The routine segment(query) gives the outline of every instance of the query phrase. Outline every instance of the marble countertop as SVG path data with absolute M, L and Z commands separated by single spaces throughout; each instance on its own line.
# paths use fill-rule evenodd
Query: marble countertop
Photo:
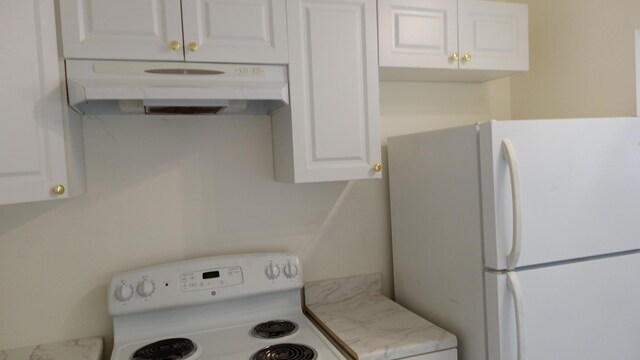
M 103 347 L 103 340 L 99 337 L 92 337 L 49 344 L 12 349 L 0 350 L 0 360 L 100 360 L 102 355 Z
M 381 275 L 373 274 L 330 280 L 305 283 L 305 306 L 307 313 L 341 344 L 355 358 L 360 360 L 381 359 L 396 359 L 449 349 L 457 347 L 457 340 L 455 336 L 413 313 L 381 294 Z

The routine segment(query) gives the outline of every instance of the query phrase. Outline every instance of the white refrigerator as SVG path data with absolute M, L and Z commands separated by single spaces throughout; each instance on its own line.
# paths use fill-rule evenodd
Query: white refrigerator
M 640 360 L 640 118 L 610 118 L 606 119 L 582 119 L 501 121 L 388 138 L 395 300 L 458 336 L 460 360 Z

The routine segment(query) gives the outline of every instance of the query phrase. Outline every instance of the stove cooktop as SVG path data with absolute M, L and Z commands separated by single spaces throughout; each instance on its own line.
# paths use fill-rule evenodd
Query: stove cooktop
M 180 353 L 172 357 L 168 356 L 155 358 L 151 357 L 136 357 L 140 350 L 146 347 L 157 348 L 164 348 L 168 351 L 168 339 L 152 339 L 125 344 L 114 350 L 113 359 L 118 360 L 215 360 L 268 360 L 272 359 L 303 360 L 345 360 L 345 358 L 303 314 L 284 319 L 276 319 L 276 323 L 287 321 L 297 325 L 297 329 L 288 335 L 267 339 L 256 337 L 254 333 L 255 322 L 213 330 L 190 333 L 176 334 L 174 338 L 186 339 L 192 342 L 195 350 L 189 354 L 187 346 L 179 348 Z M 291 344 L 286 347 L 282 344 Z M 188 354 L 182 357 L 178 355 Z

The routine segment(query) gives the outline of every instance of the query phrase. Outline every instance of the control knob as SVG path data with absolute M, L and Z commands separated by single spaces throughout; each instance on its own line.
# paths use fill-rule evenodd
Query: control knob
M 277 279 L 280 274 L 280 268 L 276 265 L 272 263 L 268 264 L 265 269 L 265 273 L 266 277 L 270 280 L 274 280 Z
M 118 286 L 117 286 L 115 290 L 114 295 L 117 300 L 122 302 L 127 301 L 133 296 L 133 289 L 131 285 L 129 284 L 124 284 L 124 283 Z
M 289 279 L 295 278 L 298 274 L 298 268 L 296 265 L 289 262 L 283 268 L 284 275 Z
M 155 289 L 155 284 L 151 281 L 145 279 L 138 284 L 136 290 L 138 294 L 139 295 L 144 298 L 144 297 L 148 297 L 154 293 Z

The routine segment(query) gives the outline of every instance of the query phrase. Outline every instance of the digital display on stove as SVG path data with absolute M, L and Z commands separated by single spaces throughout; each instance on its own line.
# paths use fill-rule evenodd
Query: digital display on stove
M 243 282 L 242 268 L 238 266 L 231 266 L 227 267 L 212 268 L 192 271 L 181 274 L 181 291 L 196 291 L 242 284 Z
M 202 273 L 202 278 L 205 279 L 210 279 L 219 278 L 220 276 L 220 275 L 219 271 L 208 271 L 210 272 L 206 272 Z

